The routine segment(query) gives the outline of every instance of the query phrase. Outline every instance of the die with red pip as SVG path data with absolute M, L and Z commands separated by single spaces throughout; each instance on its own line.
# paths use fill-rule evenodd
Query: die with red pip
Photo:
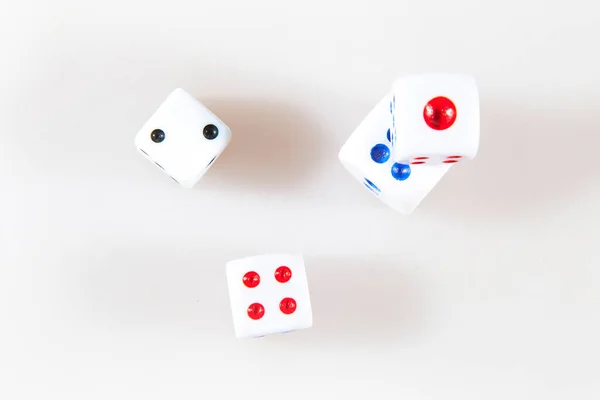
M 312 310 L 304 261 L 301 255 L 280 253 L 253 256 L 231 261 L 226 264 L 226 270 L 231 306 L 234 329 L 237 338 L 254 338 L 274 334 L 291 332 L 312 327 Z
M 454 164 L 463 160 L 472 160 L 478 152 L 480 135 L 480 113 L 478 88 L 474 78 L 464 74 L 436 73 L 409 75 L 396 80 L 392 86 L 392 124 L 393 160 L 411 165 L 427 165 Z

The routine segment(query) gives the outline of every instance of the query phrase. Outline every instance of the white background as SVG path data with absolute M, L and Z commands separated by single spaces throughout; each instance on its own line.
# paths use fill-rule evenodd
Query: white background
M 591 399 L 600 397 L 600 264 L 597 252 L 600 233 L 600 165 L 598 161 L 600 102 L 599 14 L 590 1 L 405 1 L 311 1 L 160 1 L 2 0 L 0 23 L 0 399 L 213 399 L 234 396 L 247 399 L 366 398 L 421 399 Z M 465 72 L 477 76 L 481 95 L 482 129 L 480 153 L 474 161 L 456 165 L 412 215 L 403 217 L 380 203 L 342 168 L 336 154 L 346 138 L 401 74 L 433 71 Z M 305 255 L 314 311 L 313 329 L 246 342 L 234 339 L 224 269 L 226 260 L 273 251 L 300 251 Z M 234 131 L 231 145 L 195 189 L 185 191 L 134 151 L 133 136 L 167 94 L 178 85 L 186 89 L 220 116 Z

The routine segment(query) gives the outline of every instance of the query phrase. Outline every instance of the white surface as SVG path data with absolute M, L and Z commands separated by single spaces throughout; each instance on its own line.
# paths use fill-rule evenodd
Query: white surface
M 253 338 L 272 334 L 290 332 L 310 328 L 313 322 L 308 280 L 302 254 L 265 254 L 263 255 L 253 255 L 239 259 L 230 261 L 226 265 L 227 280 L 234 326 L 237 338 Z M 291 277 L 289 281 L 282 283 L 277 281 L 274 274 L 278 266 L 287 266 L 291 271 Z M 243 278 L 246 273 L 252 271 L 256 272 L 260 277 L 260 282 L 257 287 L 248 288 L 243 283 Z M 249 306 L 255 303 L 262 304 L 264 311 L 264 316 L 257 320 L 250 319 L 247 312 Z M 280 302 L 286 298 L 293 298 L 296 302 L 296 310 L 291 314 L 285 314 L 280 311 Z
M 0 399 L 179 399 L 224 398 L 226 394 L 252 399 L 361 398 L 426 399 L 590 399 L 600 397 L 599 237 L 600 165 L 597 158 L 600 60 L 596 51 L 600 28 L 598 11 L 589 1 L 395 1 L 344 2 L 220 1 L 180 2 L 104 1 L 4 1 L 0 20 L 0 116 L 2 135 L 0 150 Z M 478 80 L 482 104 L 482 132 L 480 152 L 473 162 L 456 165 L 410 217 L 396 214 L 353 181 L 335 157 L 345 139 L 400 74 L 426 71 L 471 72 Z M 255 341 L 238 341 L 233 333 L 224 267 L 227 260 L 268 251 L 305 253 L 314 317 L 312 329 Z M 220 159 L 193 190 L 183 190 L 137 154 L 131 140 L 160 100 L 175 87 L 185 87 L 232 127 L 233 140 Z
M 408 160 L 412 162 L 415 157 L 429 157 L 425 163 L 429 165 L 443 163 L 448 157 L 463 156 L 465 161 L 472 160 L 476 155 L 479 147 L 480 137 L 480 104 L 477 84 L 473 76 L 461 74 L 410 74 L 394 81 L 392 92 L 396 107 L 392 107 L 396 123 L 393 158 L 400 162 Z M 432 129 L 426 122 L 424 116 L 424 110 L 429 101 L 438 97 L 445 97 L 454 103 L 456 118 L 450 127 L 442 130 Z
M 154 164 L 165 172 L 184 188 L 192 188 L 209 169 L 231 141 L 231 129 L 195 98 L 183 89 L 177 88 L 155 107 L 156 109 L 135 136 L 135 144 L 137 149 Z M 203 132 L 206 125 L 213 125 L 217 127 L 218 135 L 212 139 L 205 138 Z M 157 143 L 153 141 L 151 135 L 155 129 L 161 129 L 165 135 L 164 141 Z
M 352 133 L 343 145 L 338 155 L 342 164 L 364 190 L 371 190 L 382 202 L 398 212 L 405 214 L 411 214 L 423 200 L 434 188 L 450 168 L 451 165 L 411 166 L 409 176 L 401 181 L 394 178 L 392 171 L 395 164 L 390 153 L 390 158 L 384 163 L 375 163 L 371 157 L 371 150 L 375 145 L 382 144 L 387 146 L 391 154 L 392 146 L 387 134 L 391 127 L 390 101 L 392 98 L 391 94 L 386 94 L 374 107 Z

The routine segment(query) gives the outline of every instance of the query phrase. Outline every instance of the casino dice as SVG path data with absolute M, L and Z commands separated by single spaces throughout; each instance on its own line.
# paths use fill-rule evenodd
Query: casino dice
M 229 144 L 231 137 L 231 130 L 215 115 L 196 99 L 182 89 L 178 88 L 169 95 L 135 136 L 135 147 L 147 158 L 166 173 L 184 188 L 190 188 L 194 186 Z
M 401 213 L 408 214 L 414 210 L 450 168 L 450 164 L 434 165 L 429 166 L 421 165 L 411 165 L 407 162 L 395 162 L 392 157 L 393 96 L 389 93 L 373 109 L 349 137 L 339 152 L 339 158 L 341 162 L 350 173 L 354 177 L 384 203 Z
M 460 74 L 443 74 L 423 74 L 406 76 L 395 81 L 392 88 L 393 124 L 392 134 L 394 139 L 392 158 L 397 162 L 407 163 L 412 166 L 419 165 L 453 164 L 462 160 L 474 159 L 478 151 L 480 132 L 480 117 L 478 89 L 473 77 Z
M 231 261 L 226 264 L 226 270 L 234 327 L 237 338 L 254 338 L 273 334 L 289 332 L 308 328 L 312 326 L 312 313 L 307 278 L 302 255 L 284 254 L 264 254 L 266 255 L 253 256 Z

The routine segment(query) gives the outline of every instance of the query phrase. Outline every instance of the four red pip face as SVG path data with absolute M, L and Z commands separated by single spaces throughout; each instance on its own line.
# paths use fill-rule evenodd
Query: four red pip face
M 312 312 L 305 268 L 303 259 L 301 255 L 284 254 L 268 254 L 259 256 L 249 257 L 228 262 L 226 268 L 234 327 L 238 338 L 258 337 L 278 333 L 282 333 L 309 328 L 312 324 Z

